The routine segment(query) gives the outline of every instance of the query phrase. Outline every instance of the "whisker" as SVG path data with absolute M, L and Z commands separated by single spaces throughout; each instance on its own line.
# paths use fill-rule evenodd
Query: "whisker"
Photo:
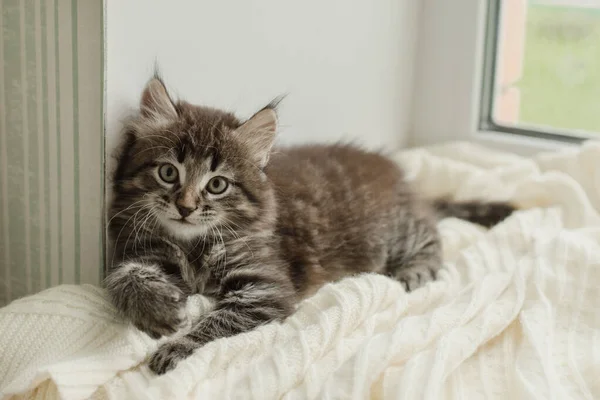
M 126 208 L 113 215 L 107 223 L 107 225 L 111 225 L 110 224 L 114 218 L 115 218 L 119 215 L 129 210 L 137 204 L 142 202 L 146 201 L 146 199 L 142 199 L 133 203 Z
M 235 238 L 240 241 L 247 247 L 250 252 L 252 256 L 252 258 L 254 258 L 254 254 L 251 248 L 248 244 L 246 238 L 241 237 L 234 231 L 229 227 L 228 222 L 232 222 L 227 220 L 229 219 L 225 219 L 223 226 L 230 231 Z
M 135 251 L 137 254 L 137 244 L 139 243 L 143 246 L 145 256 L 149 255 L 148 254 L 147 249 L 145 245 L 145 241 L 149 235 L 143 235 L 142 232 L 143 231 L 147 232 L 145 225 L 152 216 L 154 211 L 157 206 L 153 205 L 148 211 L 141 221 L 138 228 L 135 232 L 134 245 L 136 250 Z M 140 238 L 141 235 L 143 240 L 144 238 L 144 243 Z
M 149 211 L 148 215 L 149 215 L 144 224 L 143 228 L 146 233 L 143 244 L 147 256 L 148 250 L 148 246 L 150 249 L 150 254 L 154 253 L 152 246 L 152 238 L 154 235 L 154 229 L 158 221 L 158 214 L 156 210 L 159 209 L 159 206 L 155 206 Z M 150 229 L 149 225 L 153 223 L 153 227 Z M 149 244 L 147 246 L 146 244 L 149 240 Z
M 111 260 L 111 266 L 114 265 L 114 258 L 115 258 L 120 236 L 121 236 L 121 234 L 125 228 L 129 223 L 129 221 L 133 218 L 141 211 L 147 206 L 143 205 L 137 212 L 130 216 L 128 220 L 124 223 L 116 238 L 114 242 L 115 243 L 115 247 Z M 123 249 L 126 249 L 127 244 L 126 240 L 124 247 L 123 245 Z
M 131 235 L 135 232 L 137 216 L 138 214 L 147 208 L 147 206 L 146 206 L 137 211 L 133 216 L 133 227 L 128 236 L 125 242 L 124 249 L 127 250 L 127 246 L 131 237 Z M 135 241 L 134 243 L 134 254 L 137 255 L 137 248 L 135 248 Z

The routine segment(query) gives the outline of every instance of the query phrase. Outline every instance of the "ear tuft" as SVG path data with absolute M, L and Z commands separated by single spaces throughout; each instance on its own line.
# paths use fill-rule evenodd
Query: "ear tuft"
M 277 115 L 274 109 L 269 108 L 265 108 L 255 114 L 239 128 L 250 133 L 252 132 L 261 131 L 271 132 L 269 133 L 275 134 L 277 130 L 277 124 L 278 120 Z
M 147 84 L 142 94 L 140 105 L 140 109 L 143 116 L 155 119 L 175 119 L 177 116 L 177 112 L 173 103 L 162 80 L 158 76 L 154 76 Z
M 238 140 L 247 146 L 251 154 L 252 159 L 257 163 L 261 169 L 267 165 L 271 149 L 274 143 L 276 135 L 278 122 L 277 114 L 273 108 L 266 107 L 255 114 L 237 129 L 235 133 Z

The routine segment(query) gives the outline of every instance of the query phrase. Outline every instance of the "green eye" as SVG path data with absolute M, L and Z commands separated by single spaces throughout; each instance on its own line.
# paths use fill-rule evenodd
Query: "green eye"
M 221 194 L 228 188 L 229 184 L 229 183 L 226 178 L 218 176 L 217 177 L 213 177 L 208 183 L 206 187 L 207 191 L 211 193 L 216 195 Z
M 179 174 L 177 169 L 174 165 L 169 163 L 165 163 L 160 166 L 158 172 L 160 178 L 167 183 L 171 183 L 169 184 L 175 183 L 178 179 Z

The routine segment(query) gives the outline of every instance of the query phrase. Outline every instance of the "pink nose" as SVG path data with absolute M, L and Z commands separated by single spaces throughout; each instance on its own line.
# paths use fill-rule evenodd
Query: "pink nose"
M 197 195 L 193 187 L 185 187 L 180 194 L 176 200 L 175 204 L 182 218 L 185 218 L 198 208 Z

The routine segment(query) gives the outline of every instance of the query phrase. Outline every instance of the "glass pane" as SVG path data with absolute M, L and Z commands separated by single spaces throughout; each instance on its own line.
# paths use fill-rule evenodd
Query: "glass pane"
M 493 122 L 500 125 L 543 131 L 555 131 L 564 134 L 580 134 L 584 131 L 600 133 L 600 0 L 501 0 L 499 39 L 497 48 L 495 86 L 492 113 Z

